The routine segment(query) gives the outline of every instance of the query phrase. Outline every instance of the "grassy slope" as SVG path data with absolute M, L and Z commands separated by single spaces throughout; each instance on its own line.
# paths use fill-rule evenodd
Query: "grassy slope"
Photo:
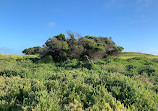
M 119 58 L 126 59 L 136 57 L 143 57 L 154 58 L 158 58 L 158 56 L 153 55 L 144 53 L 132 52 L 122 52 L 119 56 Z M 6 58 L 10 57 L 11 58 L 16 58 L 14 59 L 19 58 L 35 58 L 38 56 L 36 55 L 12 55 L 0 54 L 0 58 Z
M 149 54 L 134 52 L 122 52 L 119 56 L 119 58 L 126 59 L 134 57 L 143 57 L 154 58 L 158 58 L 158 56 L 153 55 Z M 0 58 L 6 58 L 10 57 L 11 58 L 16 58 L 14 59 L 19 58 L 34 58 L 38 56 L 36 55 L 12 55 L 0 54 Z
M 33 63 L 30 58 L 34 58 L 37 56 L 11 55 L 0 55 L 0 110 L 53 110 L 51 111 L 58 110 L 117 110 L 115 111 L 122 110 L 157 110 L 158 102 L 158 59 L 153 59 L 151 55 L 142 54 L 134 53 L 123 53 L 117 58 L 111 58 L 103 60 L 96 61 L 92 64 L 87 64 L 79 62 L 76 60 L 67 61 L 63 63 L 59 64 L 50 63 L 46 64 L 42 63 Z M 158 56 L 154 56 L 155 58 Z M 86 67 L 90 69 L 84 68 Z
M 27 58 L 34 58 L 38 56 L 34 55 L 12 55 L 0 54 L 0 57 L 1 59 L 6 58 L 12 58 L 17 59 L 20 58 L 18 59 Z
M 154 58 L 158 58 L 158 56 L 153 55 L 149 54 L 142 53 L 134 52 L 122 52 L 119 56 L 120 58 L 125 59 L 136 57 L 143 57 Z

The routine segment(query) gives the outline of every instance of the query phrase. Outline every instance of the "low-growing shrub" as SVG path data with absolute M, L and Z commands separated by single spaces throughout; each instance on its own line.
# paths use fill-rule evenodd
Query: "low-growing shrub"
M 59 62 L 54 64 L 41 62 L 37 63 L 32 59 L 24 57 L 24 58 L 7 58 L 0 58 L 0 70 L 1 74 L 0 79 L 0 111 L 8 111 L 13 110 L 17 111 L 21 110 L 28 111 L 32 110 L 37 111 L 47 110 L 49 111 L 80 110 L 95 110 L 100 111 L 98 110 L 128 111 L 147 110 L 151 110 L 156 111 L 158 104 L 158 65 L 156 61 L 152 59 L 137 58 L 135 59 L 124 59 L 113 57 L 109 57 L 102 60 L 93 61 L 91 60 L 80 61 L 79 59 L 67 60 L 63 62 Z M 99 39 L 95 39 L 94 41 L 99 41 Z M 75 41 L 68 41 L 74 43 L 75 45 Z M 52 61 L 52 57 L 50 56 L 50 57 Z

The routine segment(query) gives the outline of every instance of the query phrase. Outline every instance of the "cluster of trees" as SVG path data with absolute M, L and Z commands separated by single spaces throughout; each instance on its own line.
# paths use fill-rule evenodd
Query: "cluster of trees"
M 39 47 L 26 49 L 23 51 L 23 53 L 28 54 L 33 54 L 39 52 L 42 57 L 49 56 L 53 56 L 51 57 L 55 60 L 53 61 L 64 61 L 68 59 L 78 59 L 82 60 L 85 59 L 92 60 L 101 59 L 108 56 L 109 55 L 118 55 L 123 49 L 123 47 L 117 46 L 115 45 L 114 41 L 111 40 L 111 37 L 107 38 L 108 37 L 99 37 L 89 36 L 81 37 L 78 39 L 76 39 L 74 34 L 70 32 L 68 33 L 69 37 L 70 38 L 66 38 L 64 34 L 60 34 L 51 38 L 48 39 L 45 44 L 43 48 Z M 39 50 L 34 50 L 37 49 Z
M 27 49 L 25 49 L 21 52 L 27 55 L 32 55 L 41 54 L 43 52 L 43 48 L 39 46 L 35 47 L 29 48 Z

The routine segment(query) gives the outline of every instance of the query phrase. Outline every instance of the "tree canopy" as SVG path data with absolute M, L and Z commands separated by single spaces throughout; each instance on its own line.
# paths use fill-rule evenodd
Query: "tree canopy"
M 32 55 L 41 54 L 43 50 L 43 48 L 39 46 L 35 47 L 29 48 L 27 49 L 25 49 L 21 52 L 27 55 Z
M 76 39 L 73 33 L 69 33 L 70 38 L 66 38 L 64 34 L 60 34 L 51 38 L 50 38 L 46 41 L 44 46 L 44 50 L 42 54 L 43 57 L 46 56 L 50 55 L 56 61 L 64 61 L 67 59 L 81 59 L 81 60 L 85 59 L 94 60 L 101 59 L 110 55 L 118 55 L 124 48 L 120 46 L 116 46 L 116 44 L 112 41 L 111 37 L 107 38 L 108 37 L 99 37 L 89 36 L 81 37 L 78 39 Z
M 32 55 L 39 54 L 42 58 L 48 56 L 52 56 L 53 60 L 58 62 L 67 60 L 68 59 L 75 59 L 84 60 L 86 59 L 91 60 L 95 60 L 104 58 L 108 56 L 115 56 L 119 54 L 124 48 L 120 46 L 117 46 L 114 41 L 113 42 L 111 37 L 107 38 L 108 37 L 99 37 L 89 36 L 79 37 L 77 40 L 74 33 L 68 32 L 69 37 L 67 39 L 64 34 L 60 34 L 56 36 L 49 38 L 42 47 L 39 46 L 26 49 L 25 48 L 22 52 L 27 55 Z M 78 34 L 77 36 L 79 36 Z

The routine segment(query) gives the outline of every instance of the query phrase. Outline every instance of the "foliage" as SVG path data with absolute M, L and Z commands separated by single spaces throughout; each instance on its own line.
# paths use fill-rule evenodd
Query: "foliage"
M 21 52 L 27 55 L 34 55 L 42 53 L 43 50 L 44 49 L 39 46 L 35 47 L 29 48 L 27 49 L 25 49 Z
M 81 60 L 85 59 L 90 60 L 94 60 L 101 59 L 109 55 L 118 55 L 123 49 L 123 47 L 117 46 L 115 44 L 111 39 L 110 37 L 109 39 L 106 37 L 98 37 L 88 36 L 82 37 L 77 40 L 76 38 L 75 40 L 74 34 L 70 33 L 69 34 L 70 38 L 66 39 L 64 34 L 61 34 L 48 39 L 45 44 L 44 49 L 42 56 L 43 57 L 50 55 L 51 55 L 54 60 L 55 61 L 59 62 L 60 61 L 64 61 L 68 59 L 77 59 Z
M 32 61 L 34 56 L 30 57 L 26 56 L 20 58 L 17 56 L 13 58 L 9 56 L 4 57 L 4 55 L 0 57 L 0 110 L 5 111 L 11 110 L 22 111 L 47 111 L 59 111 L 68 110 L 73 111 L 77 110 L 84 111 L 94 110 L 98 111 L 101 110 L 126 111 L 130 110 L 135 111 L 151 110 L 155 111 L 158 110 L 157 105 L 158 107 L 158 60 L 149 58 L 137 57 L 127 59 L 123 59 L 114 57 L 109 57 L 102 60 L 90 61 L 79 61 L 78 59 L 68 60 L 61 63 L 52 63 L 52 57 L 50 56 L 38 61 L 38 63 Z

